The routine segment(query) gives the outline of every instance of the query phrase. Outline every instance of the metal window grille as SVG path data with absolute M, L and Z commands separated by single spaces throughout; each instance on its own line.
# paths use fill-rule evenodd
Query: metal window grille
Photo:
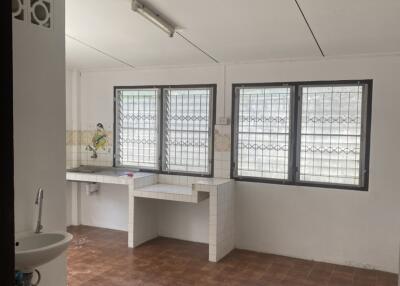
M 316 182 L 359 186 L 363 184 L 364 161 L 365 129 L 365 106 L 364 101 L 366 86 L 359 84 L 351 85 L 309 86 L 301 86 L 301 97 L 299 110 L 301 123 L 300 132 L 300 141 L 298 155 L 299 169 L 298 180 L 308 182 Z
M 160 89 L 156 88 L 146 88 L 144 89 L 120 89 L 116 90 L 116 116 L 115 120 L 116 124 L 116 144 L 115 161 L 117 166 L 132 166 L 144 169 L 158 169 L 159 163 L 159 154 L 158 150 L 159 140 L 159 105 Z
M 163 107 L 163 157 L 162 170 L 166 172 L 174 172 L 191 173 L 211 175 L 212 144 L 213 88 L 164 88 Z
M 287 180 L 289 176 L 290 124 L 290 112 L 292 87 L 238 87 L 235 91 L 236 100 L 235 114 L 235 145 L 237 146 L 234 160 L 235 162 L 235 176 L 244 177 L 255 177 L 273 179 Z
M 368 190 L 369 149 L 371 110 L 371 98 L 372 80 L 358 81 L 324 82 L 300 82 L 276 84 L 244 84 L 233 86 L 235 93 L 234 99 L 233 120 L 232 176 L 237 179 L 254 181 L 277 182 L 298 185 L 313 185 L 323 187 L 334 187 L 348 189 Z

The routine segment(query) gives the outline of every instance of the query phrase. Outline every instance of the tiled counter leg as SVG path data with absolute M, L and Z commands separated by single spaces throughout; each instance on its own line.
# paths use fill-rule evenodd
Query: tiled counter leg
M 157 206 L 156 208 L 157 200 L 146 199 L 135 197 L 133 192 L 134 184 L 129 185 L 129 211 L 128 242 L 128 246 L 131 248 L 135 247 L 141 244 L 158 236 L 157 223 Z
M 68 207 L 70 208 L 70 213 L 68 213 L 69 219 L 69 224 L 74 226 L 82 224 L 81 223 L 81 215 L 80 194 L 80 187 L 81 189 L 80 183 L 76 182 L 68 182 L 68 189 L 67 194 L 69 198 L 68 197 L 67 203 L 69 203 Z
M 134 194 L 133 189 L 134 191 L 134 186 L 135 185 L 132 184 L 128 185 L 128 187 L 129 192 L 128 197 L 128 223 L 128 246 L 129 248 L 133 248 L 134 246 L 134 203 L 135 205 L 134 198 Z
M 220 186 L 211 188 L 210 193 L 209 220 L 209 261 L 213 262 L 217 262 L 234 249 L 235 244 L 234 237 L 234 217 L 235 219 L 234 208 L 235 202 L 233 182 L 228 183 Z

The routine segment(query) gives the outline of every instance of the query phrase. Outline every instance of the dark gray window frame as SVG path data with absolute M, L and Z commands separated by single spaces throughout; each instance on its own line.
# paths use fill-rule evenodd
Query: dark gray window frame
M 158 91 L 156 95 L 157 99 L 156 106 L 157 104 L 157 131 L 160 132 L 160 125 L 161 121 L 159 117 L 161 116 L 161 89 L 153 87 L 136 87 L 130 88 L 126 87 L 122 88 L 117 88 L 117 86 L 114 90 L 114 122 L 113 143 L 114 141 L 113 148 L 113 165 L 117 167 L 130 167 L 148 171 L 154 170 L 158 170 L 159 166 L 158 161 L 160 157 L 160 137 L 158 132 L 156 138 L 157 138 L 156 155 L 157 160 L 155 163 L 156 166 L 154 168 L 139 166 L 141 165 L 129 165 L 119 164 L 116 155 L 119 154 L 120 150 L 119 142 L 117 137 L 119 128 L 118 123 L 118 117 L 117 119 L 119 109 L 118 106 L 118 92 L 121 90 L 145 90 L 145 89 Z
M 373 79 L 366 79 L 364 80 L 350 80 L 328 81 L 311 81 L 289 82 L 255 83 L 236 83 L 232 85 L 232 111 L 231 140 L 232 144 L 231 153 L 231 178 L 240 181 L 258 182 L 265 183 L 288 185 L 305 186 L 326 188 L 364 191 L 368 191 L 369 183 L 369 170 L 370 148 L 371 129 L 372 107 L 372 99 Z M 362 162 L 360 170 L 361 178 L 361 185 L 348 185 L 343 184 L 300 181 L 298 177 L 299 157 L 300 154 L 299 149 L 301 145 L 300 139 L 301 117 L 301 86 L 308 86 L 335 85 L 351 85 L 362 84 L 367 87 L 364 91 L 365 94 L 363 98 L 362 126 L 363 134 L 361 158 Z M 237 89 L 245 87 L 293 87 L 291 96 L 290 111 L 290 131 L 289 140 L 290 144 L 289 157 L 288 179 L 284 180 L 257 177 L 237 176 L 237 154 L 238 150 L 237 145 L 237 124 L 238 110 Z
M 114 86 L 114 113 L 113 120 L 114 118 L 113 133 L 113 166 L 120 168 L 132 168 L 139 169 L 142 171 L 161 174 L 202 177 L 214 177 L 214 136 L 216 117 L 216 108 L 217 88 L 217 84 L 190 84 L 188 85 L 149 85 L 127 86 Z M 186 172 L 166 171 L 162 169 L 163 161 L 162 155 L 163 153 L 164 140 L 163 136 L 164 132 L 163 128 L 164 108 L 164 90 L 170 88 L 208 88 L 212 90 L 212 97 L 210 101 L 210 114 L 211 118 L 210 123 L 210 142 L 209 173 L 206 174 L 202 173 Z M 159 127 L 158 152 L 159 156 L 157 168 L 153 169 L 138 168 L 137 166 L 119 165 L 116 162 L 117 143 L 116 139 L 117 123 L 117 91 L 123 89 L 145 89 L 147 88 L 160 89 L 159 112 L 159 121 L 158 125 Z
M 207 176 L 211 175 L 213 166 L 213 149 L 214 139 L 213 141 L 215 114 L 215 110 L 214 95 L 215 91 L 214 87 L 210 86 L 194 86 L 190 87 L 186 86 L 185 87 L 179 86 L 169 86 L 161 89 L 162 95 L 162 103 L 161 116 L 163 117 L 161 130 L 162 134 L 161 159 L 161 171 L 165 173 L 183 173 L 189 175 L 200 175 Z M 166 170 L 167 166 L 166 162 L 164 161 L 166 158 L 166 140 L 164 140 L 164 136 L 166 133 L 165 129 L 167 112 L 164 110 L 167 110 L 166 105 L 166 101 L 165 99 L 168 94 L 168 90 L 189 89 L 197 89 L 197 88 L 201 89 L 202 88 L 211 90 L 211 97 L 209 101 L 208 112 L 209 121 L 208 138 L 209 136 L 208 143 L 210 148 L 208 150 L 208 173 L 203 173 L 192 171 L 186 171 L 182 172 L 174 171 L 170 171 Z

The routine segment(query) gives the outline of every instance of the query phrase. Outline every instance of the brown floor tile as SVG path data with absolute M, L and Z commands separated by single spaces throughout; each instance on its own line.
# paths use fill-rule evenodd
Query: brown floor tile
M 366 270 L 330 264 L 241 250 L 235 250 L 218 263 L 208 263 L 208 245 L 165 238 L 157 238 L 142 245 L 132 250 L 127 247 L 127 233 L 123 232 L 84 226 L 80 226 L 67 229 L 74 235 L 74 240 L 68 250 L 68 286 L 196 286 L 243 286 L 347 286 L 397 286 L 397 275 L 373 270 Z

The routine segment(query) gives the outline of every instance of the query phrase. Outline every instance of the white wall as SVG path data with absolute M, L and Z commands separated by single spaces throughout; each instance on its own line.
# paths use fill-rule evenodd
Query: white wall
M 66 111 L 67 109 L 66 116 L 66 127 L 68 130 L 73 129 L 80 129 L 81 119 L 80 115 L 81 111 L 79 102 L 80 98 L 80 82 L 81 72 L 74 70 L 66 70 Z
M 295 62 L 270 62 L 254 64 L 229 65 L 226 69 L 226 84 L 224 84 L 223 66 L 163 69 L 156 70 L 150 69 L 122 71 L 83 72 L 81 82 L 82 129 L 94 127 L 96 122 L 101 121 L 112 126 L 113 85 L 139 85 L 218 83 L 217 117 L 221 117 L 224 111 L 229 116 L 231 108 L 231 83 L 361 79 L 374 79 L 373 98 L 370 182 L 370 192 L 363 192 L 251 183 L 236 183 L 237 198 L 236 202 L 236 246 L 240 248 L 304 258 L 365 267 L 371 267 L 397 273 L 398 258 L 398 246 L 400 239 L 400 192 L 396 177 L 397 166 L 400 159 L 400 135 L 396 133 L 400 120 L 398 82 L 400 82 L 400 57 L 383 57 L 377 58 L 344 59 Z M 191 232 L 186 233 L 182 228 L 194 220 L 201 226 L 207 221 L 206 207 L 191 208 L 170 204 L 158 208 L 166 222 L 184 220 L 180 223 L 164 223 L 163 234 L 169 236 L 195 240 Z M 199 241 L 203 241 L 203 235 L 200 231 L 196 236 Z M 105 204 L 114 204 L 111 197 Z M 224 94 L 226 105 L 224 109 Z
M 152 200 L 151 207 L 157 218 L 158 226 L 157 226 L 159 236 L 169 237 L 198 242 L 208 243 L 208 224 L 209 202 L 208 199 L 197 204 L 163 201 Z M 98 227 L 126 231 L 128 231 L 128 190 L 127 186 L 114 185 L 108 184 L 101 184 L 99 192 L 87 196 L 85 186 L 87 184 L 81 183 L 79 194 L 78 209 L 80 213 L 79 224 L 88 225 Z M 75 224 L 72 218 L 70 224 Z
M 71 70 L 67 70 L 66 73 L 66 127 L 67 131 L 76 130 L 81 130 L 81 118 L 80 95 L 80 79 L 81 75 L 79 71 Z M 67 141 L 66 152 L 67 168 L 76 167 L 75 164 L 80 161 L 80 157 L 81 153 L 78 151 L 79 147 L 76 141 L 77 133 L 67 133 Z
M 95 193 L 91 195 L 86 194 L 85 184 L 80 184 L 81 186 L 79 196 L 80 194 L 80 202 L 79 200 L 81 216 L 80 215 L 81 224 L 105 228 L 127 231 L 128 229 L 128 187 L 126 186 L 107 184 L 101 184 L 100 187 L 99 193 Z
M 237 245 L 242 248 L 257 250 L 311 259 L 361 266 L 371 267 L 394 272 L 398 271 L 398 249 L 400 238 L 400 187 L 396 178 L 397 168 L 400 157 L 400 135 L 398 131 L 400 96 L 398 86 L 400 79 L 400 58 L 339 60 L 293 63 L 271 63 L 267 65 L 244 65 L 231 67 L 228 77 L 228 82 L 262 82 L 316 80 L 373 79 L 371 155 L 369 192 L 363 192 L 248 183 L 237 183 Z
M 208 243 L 208 235 L 209 227 L 208 223 L 209 205 L 209 198 L 197 204 L 163 201 L 159 201 L 158 206 L 158 230 L 160 236 L 175 238 L 185 240 L 197 242 Z
M 15 159 L 15 226 L 16 232 L 32 230 L 35 216 L 34 197 L 38 187 L 44 187 L 43 225 L 45 231 L 65 230 L 66 215 L 65 200 L 65 73 L 64 6 L 64 0 L 53 1 L 53 29 L 49 30 L 24 22 L 15 21 L 13 27 L 13 57 L 14 79 L 14 137 Z M 43 278 L 41 285 L 45 286 L 66 285 L 66 273 L 65 256 L 60 258 L 40 268 Z

